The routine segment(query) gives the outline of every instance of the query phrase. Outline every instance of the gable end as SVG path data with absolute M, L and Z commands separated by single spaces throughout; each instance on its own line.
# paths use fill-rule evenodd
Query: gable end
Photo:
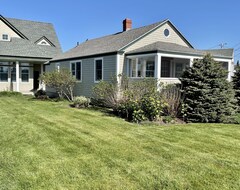
M 30 40 L 16 28 L 6 19 L 1 15 L 0 16 L 0 20 L 5 24 L 12 30 L 22 38 L 25 39 Z

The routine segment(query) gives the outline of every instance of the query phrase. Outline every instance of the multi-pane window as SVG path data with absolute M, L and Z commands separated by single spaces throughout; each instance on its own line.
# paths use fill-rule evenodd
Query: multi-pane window
M 129 77 L 135 77 L 139 78 L 144 77 L 154 77 L 155 75 L 155 62 L 154 57 L 144 57 L 142 58 L 137 58 L 129 59 Z
M 95 81 L 98 81 L 103 80 L 103 59 L 96 59 L 95 62 Z
M 182 76 L 184 69 L 184 64 L 182 63 L 176 63 L 175 66 L 175 77 L 178 78 Z
M 72 62 L 71 65 L 71 72 L 72 76 L 76 78 L 79 82 L 80 81 L 82 80 L 82 75 L 81 77 L 82 73 L 82 62 L 80 61 L 76 62 Z
M 9 66 L 8 68 L 7 63 L 0 63 L 0 82 L 8 82 L 8 78 Z
M 147 61 L 146 64 L 146 77 L 154 77 L 155 69 L 155 62 L 153 61 Z
M 3 34 L 2 36 L 2 40 L 7 40 L 5 41 L 9 40 L 9 36 L 7 34 Z
M 29 64 L 27 63 L 21 63 L 21 76 L 22 82 L 29 82 L 29 72 L 30 74 L 29 69 Z
M 170 64 L 170 60 L 162 60 L 161 65 L 161 77 L 170 77 L 170 71 L 171 73 L 170 69 L 171 65 Z

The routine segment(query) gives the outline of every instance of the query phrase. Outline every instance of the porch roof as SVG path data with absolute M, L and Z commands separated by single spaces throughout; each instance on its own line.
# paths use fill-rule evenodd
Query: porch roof
M 160 42 L 156 42 L 151 44 L 126 53 L 128 55 L 134 55 L 148 53 L 164 52 L 169 53 L 175 53 L 187 55 L 202 56 L 207 53 L 211 53 L 214 57 L 223 58 L 228 58 L 232 59 L 234 50 L 232 49 L 224 49 L 206 50 L 199 50 L 183 46 L 174 43 Z

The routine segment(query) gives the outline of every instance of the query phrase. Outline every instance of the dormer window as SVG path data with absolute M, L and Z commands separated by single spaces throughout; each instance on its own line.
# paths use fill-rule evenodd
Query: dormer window
M 3 34 L 2 36 L 2 40 L 7 41 L 9 41 L 9 35 L 7 34 Z

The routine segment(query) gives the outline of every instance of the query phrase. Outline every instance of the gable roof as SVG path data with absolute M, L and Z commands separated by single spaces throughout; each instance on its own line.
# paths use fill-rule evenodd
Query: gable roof
M 23 57 L 45 58 L 50 59 L 56 56 L 62 52 L 61 47 L 59 42 L 55 31 L 53 25 L 49 23 L 31 21 L 9 18 L 5 18 L 1 15 L 0 19 L 18 34 L 22 34 L 19 36 L 22 38 L 16 38 L 12 37 L 10 42 L 0 41 L 0 56 Z M 35 42 L 44 37 L 49 40 L 53 46 L 43 46 L 35 44 Z
M 225 49 L 207 50 L 199 50 L 187 47 L 173 43 L 161 42 L 156 42 L 134 50 L 126 53 L 128 54 L 126 55 L 132 55 L 144 53 L 161 52 L 165 52 L 178 53 L 185 54 L 189 55 L 202 56 L 207 53 L 211 53 L 214 57 L 223 58 L 232 58 L 233 56 L 234 49 Z
M 124 48 L 130 45 L 136 41 L 140 38 L 146 35 L 152 31 L 158 28 L 167 22 L 170 23 L 173 28 L 177 31 L 178 31 L 169 20 L 164 20 L 160 22 L 159 22 L 146 26 L 121 32 L 87 41 L 52 59 L 50 62 L 56 61 L 63 60 L 78 58 L 103 54 L 112 53 L 116 53 L 120 51 L 124 50 Z M 191 47 L 193 46 L 184 38 L 180 32 L 178 32 L 185 42 Z

